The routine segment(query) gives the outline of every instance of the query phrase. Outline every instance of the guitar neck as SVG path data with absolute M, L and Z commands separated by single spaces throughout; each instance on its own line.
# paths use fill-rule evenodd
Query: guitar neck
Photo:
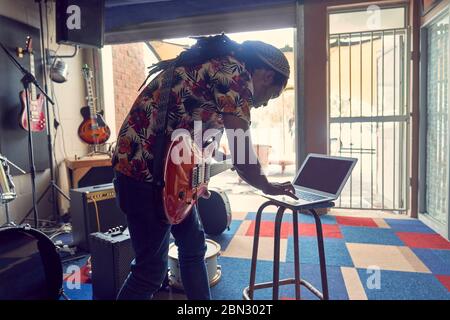
M 96 109 L 94 101 L 94 95 L 92 83 L 90 76 L 89 78 L 86 78 L 86 84 L 87 96 L 88 104 L 90 112 L 90 116 L 91 118 L 95 118 L 96 113 Z
M 30 72 L 34 77 L 35 75 L 35 70 L 34 55 L 31 51 L 29 55 L 30 59 Z M 31 100 L 36 100 L 37 98 L 35 85 L 34 84 L 30 84 L 30 96 Z

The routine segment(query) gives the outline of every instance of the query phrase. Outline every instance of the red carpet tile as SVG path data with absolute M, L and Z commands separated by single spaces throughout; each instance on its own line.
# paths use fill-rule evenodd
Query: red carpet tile
M 322 229 L 324 238 L 343 238 L 338 225 L 331 225 L 323 224 Z M 261 221 L 260 236 L 265 237 L 274 237 L 275 221 Z M 299 223 L 299 236 L 317 236 L 316 228 L 315 224 L 309 224 Z M 281 239 L 287 239 L 288 237 L 293 235 L 293 224 L 290 222 L 282 222 L 281 229 Z M 246 232 L 246 236 L 254 236 L 255 222 L 253 220 Z
M 275 229 L 275 222 L 273 221 L 261 221 L 260 228 L 260 237 L 274 237 Z M 290 234 L 292 234 L 292 223 L 286 222 L 282 222 L 281 225 L 280 237 L 283 239 L 287 239 Z M 246 236 L 254 236 L 255 225 L 255 221 L 252 221 L 248 229 L 247 228 Z
M 449 292 L 450 292 L 450 276 L 446 275 L 437 275 L 436 278 L 446 287 Z
M 378 227 L 378 226 L 373 219 L 369 218 L 351 217 L 338 216 L 337 215 L 336 220 L 339 225 L 353 226 L 370 227 Z
M 322 227 L 322 231 L 324 238 L 343 238 L 343 236 L 340 231 L 340 229 L 338 225 L 333 225 L 323 224 Z M 299 224 L 299 235 L 302 236 L 317 236 L 316 228 L 316 224 Z
M 89 268 L 85 265 L 79 269 L 80 271 L 73 274 L 64 274 L 64 281 L 70 281 L 69 278 L 72 279 L 80 279 L 80 282 L 84 284 L 85 283 L 91 283 L 91 279 L 89 275 Z
M 450 243 L 441 236 L 437 234 L 429 234 L 409 232 L 397 232 L 396 235 L 408 246 L 412 248 L 440 249 L 450 250 Z

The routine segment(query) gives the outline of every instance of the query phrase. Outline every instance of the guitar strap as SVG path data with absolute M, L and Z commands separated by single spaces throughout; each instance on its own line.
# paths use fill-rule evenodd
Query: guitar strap
M 154 152 L 152 173 L 153 179 L 153 184 L 160 189 L 164 188 L 164 162 L 168 131 L 167 129 L 169 116 L 169 108 L 170 96 L 174 71 L 177 60 L 176 58 L 163 73 L 161 83 L 161 88 L 160 101 L 159 103 L 155 129 L 156 133 L 155 144 L 153 149 L 157 152 Z

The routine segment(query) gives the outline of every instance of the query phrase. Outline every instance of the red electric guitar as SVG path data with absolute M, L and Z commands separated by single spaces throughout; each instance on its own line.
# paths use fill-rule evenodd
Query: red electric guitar
M 80 112 L 83 117 L 83 121 L 80 125 L 78 129 L 78 134 L 81 140 L 88 144 L 93 145 L 102 144 L 106 142 L 109 138 L 111 133 L 109 128 L 105 122 L 103 118 L 101 113 L 97 112 L 96 108 L 96 104 L 94 101 L 94 97 L 92 83 L 91 79 L 93 78 L 92 73 L 88 65 L 84 65 L 82 69 L 86 85 L 88 106 L 83 107 Z
M 46 122 L 45 115 L 43 108 L 44 100 L 44 96 L 40 94 L 36 95 L 36 87 L 32 84 L 30 86 L 29 102 L 30 112 L 31 116 L 29 125 L 32 132 L 40 132 L 44 130 L 46 126 Z M 20 97 L 22 108 L 20 119 L 20 125 L 24 130 L 28 130 L 28 117 L 26 105 L 26 95 L 24 90 L 20 92 Z M 34 55 L 32 47 L 32 39 L 29 35 L 27 38 L 25 50 L 23 52 L 29 54 L 30 62 L 30 73 L 35 75 Z
M 167 150 L 164 165 L 164 177 L 165 185 L 162 191 L 163 203 L 165 214 L 167 219 L 170 224 L 178 224 L 184 220 L 187 216 L 200 197 L 209 198 L 208 184 L 211 177 L 233 167 L 230 160 L 218 163 L 211 163 L 216 145 L 214 141 L 201 150 L 195 142 L 191 139 L 190 135 L 181 135 L 171 142 Z

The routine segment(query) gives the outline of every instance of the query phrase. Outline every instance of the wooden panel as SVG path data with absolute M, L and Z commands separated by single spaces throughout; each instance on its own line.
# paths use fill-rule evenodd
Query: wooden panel
M 450 4 L 450 0 L 438 0 L 440 1 L 435 1 L 432 6 L 428 7 L 428 9 L 423 11 L 423 7 L 421 8 L 422 12 L 421 22 L 421 26 L 424 26 L 431 22 L 431 21 L 439 15 L 445 10 L 448 10 L 448 8 Z
M 438 4 L 438 3 L 442 1 L 443 0 L 422 0 L 422 14 L 425 14 Z

